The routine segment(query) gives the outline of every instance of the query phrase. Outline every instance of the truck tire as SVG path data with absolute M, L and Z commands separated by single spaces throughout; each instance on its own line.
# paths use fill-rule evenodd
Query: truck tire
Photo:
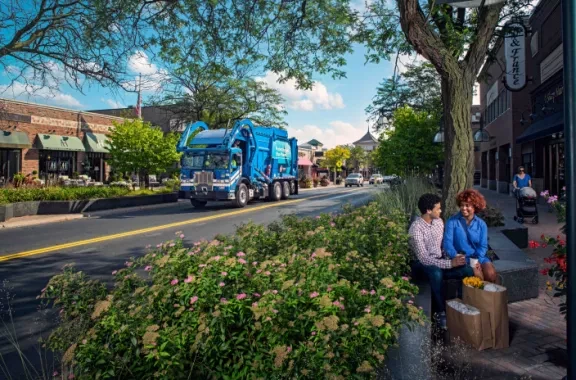
M 248 202 L 249 198 L 248 190 L 246 185 L 244 183 L 240 183 L 236 191 L 234 203 L 235 207 L 240 208 L 242 208 L 246 206 Z
M 291 195 L 296 193 L 296 187 L 297 181 L 290 181 L 290 193 Z
M 207 202 L 208 201 L 203 201 L 194 199 L 190 199 L 191 203 L 194 208 L 203 208 L 206 206 Z
M 291 193 L 291 187 L 289 182 L 288 181 L 284 181 L 282 184 L 282 192 L 281 199 L 285 200 L 288 199 Z
M 281 199 L 282 195 L 282 187 L 280 182 L 276 181 L 277 182 L 274 182 L 270 188 L 269 200 L 273 201 L 278 201 Z

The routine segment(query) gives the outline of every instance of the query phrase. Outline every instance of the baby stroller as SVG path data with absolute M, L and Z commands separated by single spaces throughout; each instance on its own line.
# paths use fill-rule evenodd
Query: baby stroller
M 520 223 L 523 223 L 525 218 L 531 218 L 533 224 L 538 224 L 537 194 L 535 190 L 529 187 L 525 187 L 520 189 L 516 190 L 516 216 L 513 218 Z

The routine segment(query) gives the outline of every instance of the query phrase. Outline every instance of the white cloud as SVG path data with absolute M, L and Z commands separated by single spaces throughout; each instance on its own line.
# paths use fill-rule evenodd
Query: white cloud
M 107 99 L 101 98 L 100 100 L 109 106 L 114 109 L 121 108 L 126 108 L 126 106 L 121 103 L 116 101 L 112 99 Z
M 345 106 L 342 96 L 336 92 L 329 92 L 325 85 L 318 81 L 314 82 L 313 88 L 310 90 L 297 89 L 295 78 L 282 83 L 277 82 L 280 76 L 270 71 L 268 71 L 264 77 L 257 77 L 256 80 L 264 82 L 269 87 L 275 89 L 285 98 L 286 107 L 292 109 L 306 111 L 312 111 L 316 109 L 328 109 L 344 108 Z
M 61 92 L 57 90 L 51 90 L 45 87 L 33 85 L 27 85 L 20 82 L 14 82 L 10 85 L 0 85 L 0 95 L 4 97 L 9 96 L 16 100 L 20 100 L 41 103 L 45 103 L 68 108 L 83 108 L 84 106 L 76 99 L 72 96 Z
M 357 125 L 337 120 L 329 123 L 327 127 L 320 127 L 316 125 L 305 125 L 301 127 L 289 127 L 287 128 L 289 136 L 297 138 L 299 144 L 302 144 L 313 139 L 316 139 L 325 145 L 323 147 L 329 149 L 339 145 L 346 145 L 358 140 L 366 134 L 367 130 L 367 126 L 364 122 Z M 377 138 L 378 134 L 371 132 Z
M 401 54 L 398 59 L 398 73 L 402 74 L 402 73 L 406 72 L 408 68 L 407 65 L 414 65 L 419 64 L 427 61 L 428 60 L 419 54 L 415 54 L 409 55 L 405 54 Z
M 136 76 L 135 80 L 124 83 L 124 88 L 133 91 L 138 88 L 139 76 L 141 73 L 142 77 L 142 91 L 158 91 L 161 89 L 162 85 L 169 77 L 166 70 L 158 67 L 157 65 L 151 62 L 147 54 L 143 51 L 138 51 L 128 58 L 128 67 Z

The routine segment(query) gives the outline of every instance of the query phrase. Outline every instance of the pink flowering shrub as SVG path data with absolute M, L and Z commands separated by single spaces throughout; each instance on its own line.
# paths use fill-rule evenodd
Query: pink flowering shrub
M 61 323 L 47 343 L 52 348 L 66 353 L 64 364 L 73 367 L 77 379 L 111 378 L 166 379 L 195 378 L 370 378 L 381 367 L 389 347 L 396 343 L 400 325 L 422 322 L 422 312 L 413 305 L 412 296 L 417 290 L 404 275 L 407 270 L 407 241 L 405 215 L 384 216 L 376 203 L 359 209 L 347 210 L 340 216 L 324 215 L 317 219 L 300 219 L 289 217 L 268 227 L 250 224 L 240 227 L 235 236 L 223 236 L 185 248 L 180 240 L 169 242 L 139 258 L 115 274 L 116 283 L 110 291 L 93 293 L 81 303 L 93 305 L 78 315 L 63 314 Z M 42 297 L 49 301 L 61 298 L 63 294 L 73 294 L 77 297 L 67 298 L 63 310 L 69 310 L 71 300 L 81 298 L 78 288 L 69 289 L 65 278 L 77 275 L 71 269 L 51 280 Z M 65 333 L 80 315 L 87 322 L 72 336 Z

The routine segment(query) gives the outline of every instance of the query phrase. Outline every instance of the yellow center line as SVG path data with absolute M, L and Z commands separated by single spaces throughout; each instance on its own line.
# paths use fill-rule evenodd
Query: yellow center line
M 322 194 L 309 197 L 284 201 L 235 211 L 177 222 L 161 225 L 140 229 L 83 240 L 46 247 L 17 253 L 0 256 L 0 262 L 8 261 L 13 259 L 31 256 L 81 246 L 133 236 L 155 231 L 199 223 L 243 214 L 265 209 L 283 206 L 317 198 L 330 196 L 334 194 Z M 341 194 L 358 191 L 358 189 L 334 193 Z

